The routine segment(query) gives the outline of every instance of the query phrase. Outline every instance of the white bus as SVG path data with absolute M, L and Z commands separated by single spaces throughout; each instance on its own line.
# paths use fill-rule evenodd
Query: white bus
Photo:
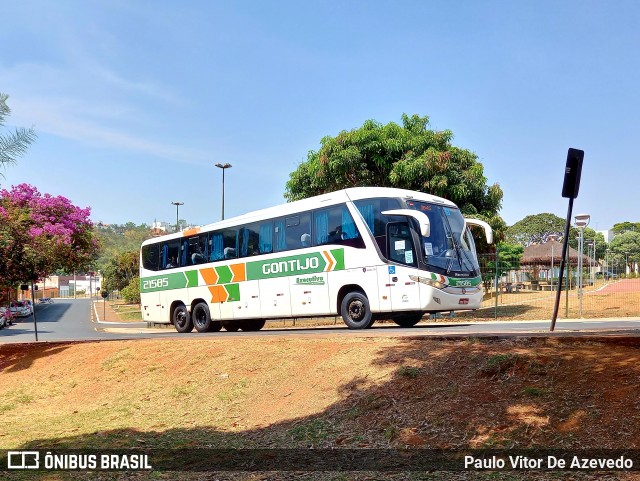
M 376 319 L 391 319 L 404 328 L 413 326 L 427 313 L 479 308 L 482 300 L 481 276 L 473 239 L 468 224 L 476 224 L 483 228 L 488 242 L 492 243 L 492 231 L 488 224 L 474 219 L 464 219 L 456 205 L 448 200 L 423 193 L 393 188 L 362 187 L 342 190 L 254 212 L 201 227 L 148 240 L 142 244 L 140 258 L 140 289 L 143 320 L 155 323 L 172 323 L 178 332 L 229 330 L 259 331 L 268 320 L 296 317 L 341 316 L 348 327 L 354 329 L 369 328 Z

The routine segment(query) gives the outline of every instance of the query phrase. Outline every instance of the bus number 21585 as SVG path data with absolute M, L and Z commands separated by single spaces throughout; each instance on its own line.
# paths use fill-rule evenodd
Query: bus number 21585
M 143 290 L 156 289 L 161 288 L 168 287 L 169 283 L 169 282 L 168 278 L 161 278 L 159 279 L 155 279 L 147 280 L 143 281 Z

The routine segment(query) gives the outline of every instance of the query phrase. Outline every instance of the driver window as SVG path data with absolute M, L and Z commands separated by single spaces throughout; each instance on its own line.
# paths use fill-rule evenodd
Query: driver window
M 387 227 L 388 251 L 390 260 L 407 265 L 416 266 L 416 258 L 410 226 L 408 222 L 397 222 L 393 223 L 389 223 Z

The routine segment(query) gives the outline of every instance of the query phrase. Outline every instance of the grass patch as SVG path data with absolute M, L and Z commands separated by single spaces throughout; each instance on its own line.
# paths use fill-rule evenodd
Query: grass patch
M 34 400 L 34 396 L 25 392 L 23 389 L 17 389 L 15 390 L 9 391 L 2 396 L 3 399 L 0 402 L 0 412 L 4 412 L 9 411 L 15 409 L 20 406 L 30 404 Z
M 104 360 L 101 365 L 103 370 L 109 370 L 113 369 L 126 360 L 132 358 L 133 354 L 129 348 L 125 348 L 116 352 Z
M 486 374 L 492 376 L 502 376 L 515 368 L 520 359 L 519 355 L 511 353 L 506 354 L 500 354 L 489 356 L 481 367 L 481 371 Z
M 245 391 L 249 384 L 248 380 L 243 378 L 234 383 L 230 388 L 219 393 L 216 397 L 221 401 L 227 403 L 237 401 L 241 398 L 244 397 Z
M 544 394 L 544 390 L 540 388 L 532 386 L 526 386 L 522 391 L 523 394 L 532 397 L 539 397 L 543 395 Z
M 295 426 L 288 431 L 291 438 L 295 441 L 308 443 L 314 445 L 326 440 L 330 435 L 330 427 L 328 423 L 321 419 L 315 419 L 308 422 Z
M 398 370 L 398 374 L 403 377 L 416 378 L 420 373 L 420 369 L 416 367 L 410 366 L 401 366 Z

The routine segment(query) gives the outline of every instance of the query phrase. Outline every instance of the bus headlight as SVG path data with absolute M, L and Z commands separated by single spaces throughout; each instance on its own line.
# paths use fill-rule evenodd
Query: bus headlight
M 435 280 L 427 277 L 423 277 L 410 275 L 409 278 L 413 281 L 421 283 L 438 289 L 442 289 L 448 286 L 444 283 L 438 280 Z

